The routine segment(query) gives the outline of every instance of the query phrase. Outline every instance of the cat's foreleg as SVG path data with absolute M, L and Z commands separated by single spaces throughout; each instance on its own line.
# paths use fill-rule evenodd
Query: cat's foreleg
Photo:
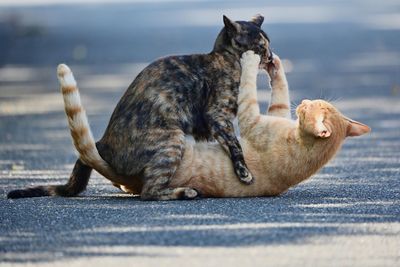
M 257 77 L 260 61 L 260 56 L 256 55 L 253 51 L 248 51 L 243 54 L 241 60 L 241 65 L 242 69 L 239 89 L 238 102 L 238 121 L 240 132 L 242 137 L 246 137 L 247 135 L 251 133 L 251 129 L 259 122 L 261 117 L 260 112 L 257 95 Z
M 267 65 L 267 71 L 270 77 L 271 83 L 271 98 L 267 113 L 269 116 L 273 116 L 282 117 L 290 119 L 291 118 L 290 107 L 290 101 L 288 85 L 283 65 L 280 59 L 277 55 L 274 54 L 272 62 Z
M 234 131 L 234 127 L 231 121 L 225 118 L 221 117 L 217 117 L 212 120 L 211 132 L 213 136 L 230 156 L 230 158 L 233 164 L 235 172 L 241 182 L 246 184 L 250 184 L 253 182 L 253 178 L 245 162 L 242 149 L 240 144 L 236 136 Z
M 209 108 L 209 110 L 206 116 L 207 122 L 210 128 L 212 135 L 220 144 L 228 154 L 233 164 L 236 175 L 239 177 L 240 181 L 246 184 L 250 184 L 254 179 L 248 169 L 244 160 L 243 152 L 240 144 L 236 136 L 232 122 L 231 122 L 234 117 L 236 106 L 232 106 L 232 102 L 231 93 L 225 97 L 223 95 L 216 105 Z M 251 71 L 246 69 L 245 72 L 247 74 L 248 78 L 241 83 L 242 86 L 252 88 L 256 91 L 255 87 L 260 57 L 256 55 L 256 61 L 251 64 L 255 66 L 255 70 L 249 67 Z M 259 114 L 258 104 L 252 113 Z M 250 54 L 254 57 L 254 52 L 249 51 Z M 256 95 L 255 97 L 255 102 L 257 103 Z

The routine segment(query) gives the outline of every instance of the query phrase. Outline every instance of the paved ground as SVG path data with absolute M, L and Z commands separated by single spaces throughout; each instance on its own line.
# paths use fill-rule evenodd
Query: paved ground
M 115 264 L 142 266 L 322 266 L 398 266 L 400 261 L 400 43 L 399 4 L 394 1 L 381 1 L 378 6 L 374 1 L 325 1 L 307 0 L 300 5 L 295 1 L 257 1 L 241 2 L 215 1 L 141 2 L 113 5 L 70 5 L 8 8 L 0 5 L 0 265 L 31 266 L 108 266 Z M 334 160 L 310 180 L 275 198 L 225 199 L 205 199 L 193 201 L 161 202 L 144 202 L 120 193 L 98 174 L 94 175 L 86 192 L 78 198 L 46 198 L 6 200 L 6 193 L 11 189 L 34 185 L 65 182 L 75 159 L 55 75 L 55 66 L 62 61 L 71 64 L 79 83 L 95 136 L 99 138 L 103 132 L 113 108 L 126 87 L 145 64 L 164 54 L 206 52 L 210 50 L 224 13 L 236 19 L 244 19 L 258 12 L 266 14 L 265 29 L 271 37 L 274 50 L 286 60 L 294 105 L 304 98 L 322 98 L 333 100 L 346 115 L 370 125 L 373 131 L 370 135 L 349 140 Z M 260 77 L 260 88 L 266 88 L 266 77 Z M 266 91 L 261 91 L 263 105 L 267 102 Z

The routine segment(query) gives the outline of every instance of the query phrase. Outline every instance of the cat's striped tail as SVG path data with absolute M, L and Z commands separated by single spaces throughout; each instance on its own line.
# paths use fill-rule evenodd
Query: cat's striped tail
M 72 72 L 68 66 L 64 64 L 60 64 L 57 69 L 57 73 L 64 101 L 65 111 L 74 145 L 79 154 L 80 160 L 85 164 L 93 168 L 103 175 L 107 177 L 116 175 L 108 164 L 100 156 L 95 143 L 87 117 L 86 112 L 83 107 L 81 101 L 79 90 L 78 88 Z
M 64 185 L 48 186 L 41 186 L 18 190 L 11 191 L 7 197 L 10 198 L 36 197 L 45 196 L 75 196 L 85 190 L 89 180 L 92 168 L 107 178 L 115 182 L 121 181 L 124 179 L 116 174 L 110 166 L 101 157 L 97 149 L 88 121 L 86 113 L 82 105 L 78 88 L 72 72 L 68 66 L 64 64 L 60 64 L 57 69 L 57 73 L 64 101 L 65 110 L 67 117 L 70 130 L 74 145 L 79 154 L 79 158 L 76 163 L 68 182 Z

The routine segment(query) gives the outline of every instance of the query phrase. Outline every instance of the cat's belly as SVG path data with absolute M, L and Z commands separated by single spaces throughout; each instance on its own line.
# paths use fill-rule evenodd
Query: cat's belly
M 272 183 L 268 173 L 264 173 L 259 167 L 265 165 L 257 155 L 257 153 L 251 151 L 242 143 L 245 159 L 248 166 L 255 179 L 254 183 L 250 185 L 246 185 L 240 182 L 234 171 L 230 158 L 218 143 L 205 143 L 201 144 L 187 144 L 183 159 L 170 184 L 171 187 L 190 187 L 195 189 L 204 197 L 243 197 L 266 196 L 275 196 L 283 191 L 278 188 Z

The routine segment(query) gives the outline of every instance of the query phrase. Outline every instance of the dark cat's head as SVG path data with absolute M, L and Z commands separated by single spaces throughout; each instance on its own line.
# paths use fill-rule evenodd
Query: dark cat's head
M 272 60 L 272 53 L 269 45 L 270 41 L 266 33 L 260 28 L 265 18 L 261 15 L 256 15 L 249 21 L 233 21 L 223 15 L 223 19 L 225 27 L 222 29 L 215 42 L 214 51 L 223 51 L 225 50 L 236 54 L 240 57 L 245 51 L 252 50 L 257 54 L 261 56 L 261 63 L 264 64 Z

